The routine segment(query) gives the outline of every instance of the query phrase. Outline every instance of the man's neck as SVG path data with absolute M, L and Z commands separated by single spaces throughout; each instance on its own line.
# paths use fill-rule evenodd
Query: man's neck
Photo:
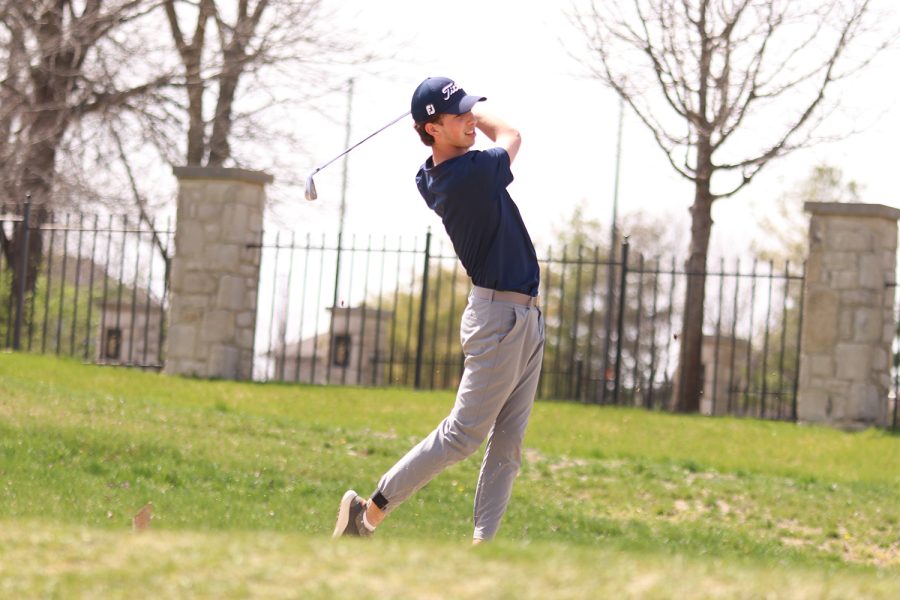
M 447 146 L 435 144 L 432 148 L 432 161 L 434 166 L 436 166 L 444 161 L 452 159 L 467 153 L 469 149 L 456 146 Z

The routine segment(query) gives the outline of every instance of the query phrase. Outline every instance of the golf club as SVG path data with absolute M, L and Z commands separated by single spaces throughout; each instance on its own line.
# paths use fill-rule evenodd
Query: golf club
M 411 114 L 411 111 L 407 111 L 387 124 L 355 144 L 351 146 L 324 164 L 315 169 L 309 176 L 306 181 L 305 190 L 305 198 L 309 201 L 317 200 L 317 193 L 313 177 L 320 171 L 358 146 L 400 120 Z

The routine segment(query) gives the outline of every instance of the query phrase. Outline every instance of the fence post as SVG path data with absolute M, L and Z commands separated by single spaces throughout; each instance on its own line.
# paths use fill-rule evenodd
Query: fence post
M 421 372 L 423 359 L 424 345 L 424 338 L 426 314 L 428 290 L 431 232 L 430 226 L 426 234 L 423 275 L 422 290 L 420 302 L 417 345 L 416 356 L 414 385 L 415 389 L 421 389 Z
M 625 236 L 622 248 L 622 266 L 620 278 L 619 293 L 619 302 L 617 320 L 616 354 L 615 359 L 615 373 L 613 397 L 613 403 L 618 405 L 619 399 L 622 347 L 622 342 L 624 326 L 624 320 L 626 289 L 626 280 L 628 269 L 628 259 L 629 247 L 628 236 Z
M 21 329 L 23 324 L 24 304 L 25 294 L 27 287 L 29 248 L 31 205 L 31 195 L 27 194 L 24 206 L 22 223 L 23 231 L 21 246 L 20 259 L 18 267 L 19 273 L 17 284 L 16 295 L 16 312 L 13 337 L 13 350 L 20 350 L 21 344 Z
M 601 405 L 606 403 L 607 389 L 607 375 L 609 368 L 609 359 L 612 329 L 612 320 L 615 289 L 614 277 L 615 273 L 615 229 L 614 229 L 609 251 L 607 270 L 607 287 L 606 294 L 604 331 L 605 335 L 604 339 L 600 378 L 601 385 L 598 401 Z
M 803 328 L 803 309 L 805 298 L 806 285 L 805 284 L 807 264 L 804 260 L 802 269 L 800 285 L 799 314 L 796 343 L 797 353 L 795 363 L 793 392 L 791 418 L 794 423 L 798 422 L 798 396 L 801 349 L 801 343 Z

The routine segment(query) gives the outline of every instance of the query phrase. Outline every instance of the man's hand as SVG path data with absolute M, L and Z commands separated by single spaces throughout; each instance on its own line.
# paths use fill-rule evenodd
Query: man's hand
M 477 119 L 476 127 L 480 130 L 499 146 L 505 149 L 509 155 L 510 163 L 512 163 L 519 149 L 521 142 L 521 137 L 518 131 L 501 119 L 485 111 L 480 102 L 471 110 Z

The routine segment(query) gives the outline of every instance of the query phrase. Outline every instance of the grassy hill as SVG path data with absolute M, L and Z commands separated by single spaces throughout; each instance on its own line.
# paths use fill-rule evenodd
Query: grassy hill
M 881 431 L 851 433 L 779 423 L 669 415 L 643 411 L 543 402 L 537 404 L 526 439 L 523 467 L 497 542 L 471 549 L 471 509 L 480 455 L 449 469 L 392 514 L 373 540 L 329 540 L 337 501 L 348 486 L 370 494 L 380 474 L 445 416 L 453 401 L 452 393 L 201 381 L 18 354 L 0 354 L 0 597 L 262 597 L 345 598 L 376 594 L 394 598 L 625 598 L 744 597 L 825 598 L 900 597 L 900 438 Z M 149 501 L 155 510 L 149 531 L 131 532 L 131 516 Z

